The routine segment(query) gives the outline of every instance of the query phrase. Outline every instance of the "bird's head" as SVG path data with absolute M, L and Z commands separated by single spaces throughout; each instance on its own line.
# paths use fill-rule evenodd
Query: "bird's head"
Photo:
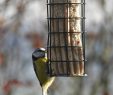
M 45 58 L 46 54 L 46 50 L 43 48 L 38 48 L 33 52 L 32 57 L 32 58 L 35 62 L 37 59 L 44 58 Z

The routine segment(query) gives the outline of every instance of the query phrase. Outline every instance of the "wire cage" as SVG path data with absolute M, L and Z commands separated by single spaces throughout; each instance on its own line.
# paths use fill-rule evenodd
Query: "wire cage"
M 85 0 L 47 0 L 47 16 L 48 28 L 48 32 L 47 51 L 47 56 L 49 60 L 48 65 L 47 71 L 48 75 L 53 76 L 67 76 L 65 77 L 72 76 L 85 76 L 85 65 L 84 65 L 86 61 L 85 58 Z

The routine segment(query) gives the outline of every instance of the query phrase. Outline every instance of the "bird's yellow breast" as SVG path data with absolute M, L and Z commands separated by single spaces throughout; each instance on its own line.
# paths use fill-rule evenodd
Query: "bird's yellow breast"
M 36 61 L 35 62 L 35 71 L 37 76 L 39 80 L 41 85 L 44 85 L 49 79 L 48 74 L 47 76 L 46 69 L 47 69 L 46 66 L 47 62 L 47 58 L 41 58 Z

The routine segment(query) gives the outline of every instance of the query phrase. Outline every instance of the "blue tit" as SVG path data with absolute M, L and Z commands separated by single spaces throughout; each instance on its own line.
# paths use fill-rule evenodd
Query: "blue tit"
M 42 91 L 43 95 L 47 95 L 47 91 L 49 87 L 50 87 L 53 82 L 55 78 L 56 77 L 52 77 L 48 76 L 47 71 L 46 73 L 47 68 L 47 64 L 48 60 L 46 56 L 47 54 L 45 49 L 43 48 L 38 48 L 33 52 L 32 57 L 34 70 L 37 77 L 39 81 L 41 88 L 42 86 Z

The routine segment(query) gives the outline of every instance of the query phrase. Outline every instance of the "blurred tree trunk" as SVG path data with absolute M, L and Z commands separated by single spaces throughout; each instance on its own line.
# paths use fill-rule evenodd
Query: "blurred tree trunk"
M 51 15 L 50 14 L 51 19 L 50 24 L 51 33 L 49 41 L 51 41 L 51 43 L 49 45 L 51 46 L 51 50 L 49 49 L 48 51 L 49 59 L 51 59 L 52 63 L 51 61 L 52 69 L 55 71 L 52 73 L 59 74 L 64 74 L 79 75 L 83 75 L 84 73 L 83 51 L 82 47 L 81 32 L 81 20 L 78 18 L 81 17 L 81 11 L 80 9 L 81 5 L 79 4 L 70 4 L 71 3 L 79 3 L 82 1 L 80 0 L 68 0 L 70 1 L 64 0 L 53 0 L 49 3 L 59 3 L 57 4 L 50 5 L 50 9 Z M 64 3 L 66 4 L 58 4 L 60 3 Z M 73 61 L 75 62 L 72 62 Z

